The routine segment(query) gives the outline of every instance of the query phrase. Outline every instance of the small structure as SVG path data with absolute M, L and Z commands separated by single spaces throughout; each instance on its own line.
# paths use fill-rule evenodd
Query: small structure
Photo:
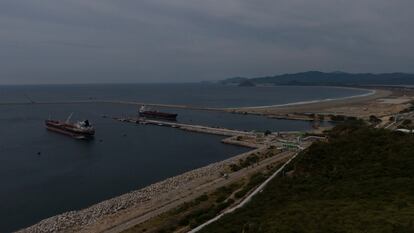
M 413 130 L 406 129 L 400 128 L 395 130 L 396 131 L 397 131 L 405 133 L 414 133 Z

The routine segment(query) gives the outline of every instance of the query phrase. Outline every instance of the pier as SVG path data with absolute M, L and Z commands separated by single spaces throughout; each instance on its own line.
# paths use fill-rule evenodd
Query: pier
M 282 132 L 275 132 L 267 134 L 259 132 L 230 129 L 197 125 L 188 124 L 169 121 L 165 121 L 142 118 L 143 117 L 131 117 L 123 118 L 113 117 L 112 119 L 122 122 L 145 125 L 150 125 L 164 127 L 169 127 L 191 132 L 211 134 L 227 137 L 221 140 L 222 143 L 246 147 L 256 149 L 264 149 L 270 147 L 278 148 L 284 150 L 289 149 L 300 150 L 310 144 L 310 142 L 298 140 L 298 134 L 301 133 L 296 131 Z M 287 140 L 290 146 L 286 146 Z
M 87 100 L 83 100 L 61 101 L 36 101 L 32 100 L 28 101 L 12 102 L 0 102 L 0 106 L 17 105 L 52 105 L 75 104 L 114 104 L 125 105 L 146 106 L 155 107 L 168 108 L 181 109 L 194 110 L 213 111 L 232 112 L 227 108 L 221 108 L 207 107 L 187 105 L 173 104 L 151 103 L 132 101 L 106 100 L 89 99 Z
M 227 136 L 231 137 L 234 136 L 245 136 L 253 134 L 253 132 L 249 132 L 238 130 L 229 129 L 212 127 L 197 125 L 192 125 L 188 124 L 169 121 L 154 120 L 150 119 L 140 118 L 116 118 L 116 117 L 112 119 L 114 119 L 122 122 L 126 122 L 139 124 L 146 125 L 146 124 L 160 126 L 176 128 L 188 131 L 203 133 L 214 134 L 214 135 Z

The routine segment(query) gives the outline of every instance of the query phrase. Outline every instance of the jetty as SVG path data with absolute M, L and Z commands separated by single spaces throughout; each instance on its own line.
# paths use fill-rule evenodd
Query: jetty
M 165 121 L 142 118 L 143 117 L 133 117 L 123 118 L 113 117 L 113 119 L 122 122 L 145 125 L 150 125 L 164 127 L 169 127 L 181 130 L 192 132 L 217 135 L 227 137 L 221 140 L 222 143 L 246 147 L 254 149 L 264 149 L 271 146 L 283 150 L 301 150 L 309 145 L 309 140 L 298 140 L 298 136 L 301 132 L 297 131 L 279 132 L 271 132 L 267 134 L 263 133 L 263 132 L 247 131 L 223 128 L 189 124 L 170 121 Z
M 223 136 L 227 136 L 231 137 L 234 136 L 247 135 L 251 135 L 253 132 L 244 131 L 231 129 L 222 128 L 197 125 L 188 124 L 169 121 L 154 120 L 150 119 L 142 118 L 138 117 L 126 118 L 120 118 L 114 117 L 113 119 L 123 122 L 126 122 L 139 124 L 146 125 L 146 124 L 159 126 L 170 127 L 194 132 L 205 133 Z

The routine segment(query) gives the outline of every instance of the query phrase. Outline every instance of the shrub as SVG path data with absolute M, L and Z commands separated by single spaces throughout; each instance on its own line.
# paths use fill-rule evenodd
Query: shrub
M 412 219 L 414 212 L 414 192 L 412 188 L 414 184 L 414 136 L 409 134 L 401 134 L 383 129 L 375 129 L 359 123 L 336 126 L 329 134 L 329 141 L 316 143 L 298 155 L 286 169 L 294 169 L 295 173 L 294 177 L 280 176 L 273 179 L 265 189 L 248 203 L 245 207 L 225 216 L 220 220 L 204 228 L 201 232 L 227 233 L 236 232 L 290 233 L 297 232 L 362 232 L 371 233 L 384 232 L 397 233 L 414 232 L 414 225 Z M 262 174 L 251 178 L 246 187 L 260 183 L 267 177 Z M 242 196 L 240 191 L 234 196 Z

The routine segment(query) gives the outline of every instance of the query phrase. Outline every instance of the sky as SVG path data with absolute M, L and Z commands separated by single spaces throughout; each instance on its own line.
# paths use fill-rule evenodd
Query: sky
M 359 72 L 414 72 L 414 0 L 408 0 L 124 0 L 0 0 L 0 84 L 90 83 L 169 82 L 210 81 L 236 76 L 253 77 L 313 70 Z

